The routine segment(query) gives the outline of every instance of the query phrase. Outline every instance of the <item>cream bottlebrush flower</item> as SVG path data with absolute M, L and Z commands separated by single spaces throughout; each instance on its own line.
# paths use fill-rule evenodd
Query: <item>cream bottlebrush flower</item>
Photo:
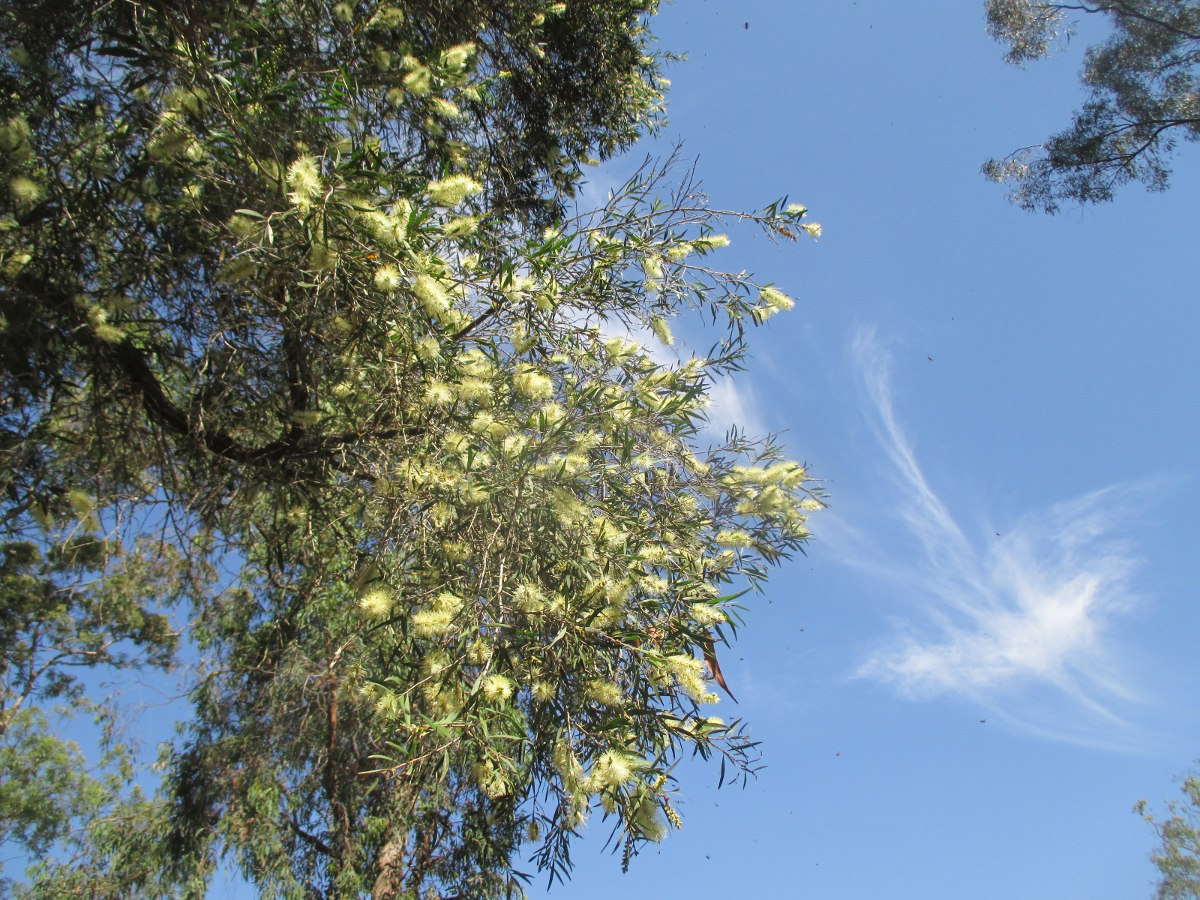
M 473 376 L 465 378 L 457 384 L 455 389 L 459 398 L 468 402 L 485 404 L 491 401 L 492 383 L 482 378 Z
M 529 439 L 527 435 L 521 434 L 510 434 L 503 439 L 502 450 L 506 457 L 513 458 L 517 458 L 522 455 L 529 443 Z
M 369 616 L 373 618 L 383 618 L 390 614 L 394 606 L 394 597 L 390 590 L 382 586 L 376 586 L 364 591 L 359 600 L 360 608 Z
M 309 266 L 312 271 L 327 271 L 335 268 L 339 260 L 339 253 L 326 244 L 315 244 L 311 249 L 309 259 Z
M 424 678 L 432 680 L 438 679 L 440 675 L 451 667 L 452 663 L 451 659 L 448 654 L 443 651 L 439 650 L 428 654 L 423 661 L 421 670 Z
M 443 438 L 443 446 L 448 453 L 461 455 L 466 453 L 471 447 L 473 442 L 468 436 L 459 432 L 451 431 L 445 434 Z
M 453 404 L 455 400 L 455 395 L 453 390 L 450 385 L 442 381 L 435 380 L 428 385 L 425 395 L 425 402 L 432 406 L 449 406 Z
M 529 614 L 536 613 L 542 611 L 546 603 L 546 598 L 539 588 L 534 584 L 527 582 L 522 582 L 513 593 L 512 601 L 515 608 L 520 611 Z
M 611 681 L 603 679 L 593 679 L 586 684 L 586 696 L 592 701 L 602 705 L 615 707 L 623 705 L 626 698 L 619 685 Z
M 547 681 L 541 680 L 535 682 L 532 686 L 532 694 L 535 701 L 539 703 L 547 703 L 554 699 L 556 695 L 556 690 L 554 685 Z
M 10 182 L 9 187 L 10 193 L 16 203 L 20 206 L 31 206 L 39 201 L 44 193 L 42 186 L 35 181 L 25 176 L 16 176 Z
M 512 340 L 514 351 L 518 354 L 524 354 L 538 344 L 538 337 L 528 332 L 524 323 L 518 322 L 512 328 Z
M 322 187 L 319 164 L 315 157 L 309 156 L 302 156 L 295 160 L 289 167 L 286 174 L 286 181 L 291 190 L 290 198 L 293 204 L 299 206 L 305 206 L 321 193 Z
M 615 750 L 610 750 L 601 755 L 596 761 L 587 780 L 589 789 L 593 791 L 618 788 L 632 779 L 635 770 L 644 767 L 644 761 Z
M 414 348 L 418 358 L 427 363 L 437 362 L 441 358 L 441 345 L 437 338 L 431 335 L 426 335 L 416 341 Z
M 451 238 L 464 238 L 469 236 L 477 230 L 479 223 L 479 218 L 474 216 L 464 216 L 451 219 L 442 226 L 442 231 L 445 236 Z
M 686 653 L 665 658 L 667 671 L 674 677 L 680 688 L 697 703 L 715 703 L 720 698 L 714 693 L 709 691 L 703 676 L 703 665 L 702 661 Z
M 690 606 L 691 619 L 701 626 L 709 627 L 724 624 L 728 621 L 727 615 L 720 607 L 705 603 L 697 603 Z
M 524 299 L 524 294 L 536 286 L 535 282 L 531 277 L 522 275 L 514 275 L 505 283 L 501 287 L 502 291 L 508 299 L 516 302 Z
M 294 423 L 303 427 L 313 427 L 320 423 L 323 417 L 323 413 L 319 410 L 297 410 L 292 413 L 291 418 Z
M 575 435 L 572 440 L 572 450 L 579 453 L 586 454 L 600 446 L 603 442 L 603 436 L 594 430 L 590 430 L 585 432 L 581 432 Z
M 752 537 L 747 533 L 740 530 L 729 529 L 718 532 L 714 539 L 717 544 L 729 547 L 739 547 L 743 548 L 750 547 L 752 543 Z
M 497 771 L 492 764 L 489 762 L 475 766 L 475 776 L 483 791 L 491 800 L 498 800 L 508 795 L 511 791 L 511 787 L 502 771 Z
M 479 411 L 472 419 L 468 426 L 474 434 L 481 435 L 488 433 L 492 429 L 496 422 L 495 417 L 492 413 L 485 411 Z
M 229 220 L 229 228 L 238 238 L 248 238 L 256 236 L 263 230 L 263 219 L 254 217 L 235 212 Z
M 385 291 L 393 291 L 400 287 L 402 280 L 401 274 L 397 266 L 390 264 L 385 264 L 376 270 L 373 281 L 376 287 Z
M 622 623 L 626 617 L 626 612 L 622 607 L 614 605 L 603 607 L 591 621 L 594 628 L 601 630 L 608 630 L 616 627 Z
M 254 258 L 250 255 L 245 253 L 234 257 L 221 268 L 216 275 L 219 281 L 232 284 L 243 281 L 256 274 L 258 267 Z
M 456 206 L 468 196 L 479 193 L 483 189 L 481 184 L 467 175 L 459 174 L 431 182 L 427 186 L 426 192 L 430 199 L 439 206 L 448 207 Z
M 807 478 L 806 468 L 797 463 L 788 461 L 769 466 L 764 472 L 764 480 L 777 484 L 785 488 L 792 489 L 802 484 Z
M 648 323 L 650 329 L 661 342 L 668 346 L 673 345 L 673 337 L 668 324 L 665 318 L 661 316 L 655 316 Z
M 449 308 L 449 298 L 445 289 L 437 280 L 426 274 L 421 274 L 412 285 L 413 294 L 417 298 L 426 314 L 433 318 L 437 318 L 445 313 Z
M 441 548 L 442 552 L 449 561 L 454 562 L 464 562 L 470 555 L 470 549 L 468 545 L 463 542 L 447 540 L 442 542 Z
M 558 464 L 564 473 L 572 476 L 577 475 L 587 470 L 591 467 L 591 463 L 587 456 L 583 454 L 573 452 L 569 452 L 562 457 Z
M 514 422 L 506 418 L 502 419 L 498 418 L 486 429 L 485 434 L 494 441 L 499 441 L 512 434 L 516 426 Z M 478 454 L 476 458 L 480 458 Z
M 553 511 L 563 525 L 573 525 L 585 521 L 588 517 L 588 508 L 586 504 L 570 492 L 562 488 L 555 488 L 552 492 L 550 505 Z
M 493 377 L 495 370 L 495 365 L 489 357 L 479 348 L 472 348 L 458 354 L 457 361 L 465 373 L 473 377 L 488 378 Z
M 704 252 L 727 247 L 730 243 L 729 236 L 722 234 L 709 235 L 694 240 L 692 245 L 697 251 Z
M 482 689 L 484 696 L 493 701 L 506 701 L 512 696 L 514 689 L 514 683 L 508 678 L 499 674 L 494 674 L 487 677 L 482 684 Z
M 818 223 L 804 223 L 800 226 L 814 239 L 821 237 L 822 233 L 822 226 Z
M 549 398 L 553 391 L 553 384 L 550 378 L 543 374 L 533 365 L 523 363 L 518 365 L 517 369 L 513 377 L 513 386 L 516 392 L 527 399 L 536 400 Z
M 425 637 L 436 637 L 454 630 L 454 613 L 444 610 L 423 610 L 413 615 L 413 630 L 418 634 Z
M 538 415 L 545 420 L 547 427 L 554 426 L 563 420 L 566 416 L 566 409 L 556 402 L 550 402 L 541 406 L 538 411 Z
M 428 67 L 419 64 L 406 75 L 402 81 L 404 89 L 417 96 L 424 96 L 428 94 L 431 88 L 432 74 Z
M 0 149 L 7 154 L 24 157 L 28 154 L 22 151 L 32 143 L 32 130 L 23 116 L 15 116 L 5 121 L 0 127 Z
M 605 752 L 596 759 L 584 784 L 585 789 L 594 792 L 604 792 L 610 796 L 601 798 L 602 802 L 612 802 L 614 795 L 621 787 L 637 778 L 636 773 L 649 767 L 648 761 L 620 750 L 613 749 Z
M 615 336 L 604 340 L 604 347 L 613 363 L 617 363 L 636 354 L 639 348 L 636 343 L 625 338 Z
M 648 797 L 643 797 L 638 801 L 630 818 L 632 828 L 644 838 L 656 843 L 662 841 L 668 833 L 667 827 L 663 812 L 655 801 Z
M 439 63 L 445 69 L 452 72 L 458 72 L 465 68 L 475 52 L 475 45 L 471 43 L 462 43 L 451 47 L 441 53 Z
M 362 219 L 375 239 L 387 247 L 399 247 L 406 242 L 410 210 L 403 210 L 389 214 L 378 210 L 373 210 L 363 214 Z
M 763 287 L 760 292 L 756 310 L 764 320 L 779 312 L 791 310 L 795 306 L 795 301 L 785 294 L 772 287 Z
M 451 101 L 444 98 L 438 97 L 429 102 L 434 114 L 442 119 L 453 120 L 460 118 L 462 114 L 458 107 Z
M 455 621 L 464 606 L 464 600 L 451 592 L 447 591 L 440 594 L 433 602 L 430 608 L 419 611 L 411 619 L 415 631 L 424 636 L 437 636 L 454 631 L 456 627 Z
M 486 503 L 490 498 L 490 494 L 487 489 L 475 482 L 462 482 L 459 486 L 459 494 L 463 502 L 472 506 L 477 506 Z
M 682 241 L 672 245 L 665 250 L 664 255 L 667 260 L 673 262 L 680 262 L 693 252 L 693 246 L 690 242 Z
M 457 509 L 452 505 L 443 501 L 438 501 L 429 511 L 429 517 L 436 527 L 443 529 L 457 519 Z
M 807 212 L 807 208 L 804 204 L 798 203 L 792 203 L 787 206 L 785 211 L 788 215 L 797 216 L 797 217 L 802 216 Z
M 87 492 L 77 489 L 72 489 L 68 491 L 66 496 L 69 503 L 76 515 L 82 518 L 88 516 L 94 511 L 96 504 L 95 500 Z
M 404 13 L 401 8 L 394 6 L 383 6 L 376 13 L 370 24 L 375 27 L 393 28 L 404 22 Z
M 554 746 L 551 756 L 553 764 L 565 786 L 576 785 L 583 777 L 583 768 L 568 742 L 563 739 Z

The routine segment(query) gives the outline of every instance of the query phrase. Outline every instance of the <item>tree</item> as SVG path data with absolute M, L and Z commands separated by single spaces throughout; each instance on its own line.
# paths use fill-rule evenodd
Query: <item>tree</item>
M 1158 822 L 1148 811 L 1146 801 L 1139 801 L 1134 810 L 1154 827 L 1161 841 L 1161 848 L 1150 857 L 1163 876 L 1155 895 L 1162 900 L 1194 900 L 1200 896 L 1200 777 L 1194 771 L 1183 781 L 1182 790 L 1185 799 L 1182 804 L 1173 801 L 1168 804 L 1169 818 Z
M 112 539 L 99 536 L 90 498 L 78 492 L 73 498 L 82 520 L 49 542 L 47 558 L 34 542 L 13 541 L 3 544 L 0 566 L 0 771 L 0 843 L 18 845 L 34 856 L 44 856 L 55 843 L 69 836 L 75 821 L 93 817 L 122 799 L 136 750 L 117 730 L 118 712 L 112 700 L 93 698 L 85 688 L 84 677 L 98 670 L 163 670 L 170 665 L 178 639 L 164 614 L 152 608 L 149 598 L 167 607 L 179 603 L 193 587 L 184 574 L 186 568 L 170 546 L 145 553 L 145 546 L 134 546 L 131 553 Z M 104 752 L 89 761 L 76 741 L 60 738 L 54 725 L 61 720 L 90 714 L 96 721 L 97 740 Z
M 987 0 L 988 32 L 1009 45 L 1008 61 L 1019 64 L 1046 56 L 1055 40 L 1072 34 L 1067 15 L 1076 12 L 1095 15 L 1111 23 L 1112 33 L 1105 43 L 1087 49 L 1082 79 L 1091 94 L 1068 129 L 1050 138 L 1044 145 L 1027 148 L 983 166 L 988 177 L 1009 184 L 1012 200 L 1027 209 L 1054 213 L 1064 201 L 1091 203 L 1111 200 L 1117 188 L 1131 181 L 1141 182 L 1148 190 L 1159 191 L 1167 188 L 1172 157 L 1180 140 L 1193 141 L 1200 137 L 1200 85 L 1196 73 L 1200 58 L 1200 3 L 1190 0 L 1118 0 L 1077 3 L 1050 3 L 1027 0 Z
M 81 569 L 40 570 L 25 592 L 68 617 L 65 646 L 83 629 L 111 654 L 85 658 L 93 666 L 168 660 L 175 636 L 156 615 L 189 616 L 193 714 L 164 760 L 165 784 L 151 800 L 121 786 L 55 812 L 61 852 L 33 872 L 37 892 L 99 896 L 197 896 L 222 858 L 269 896 L 496 897 L 520 893 L 517 853 L 530 853 L 552 879 L 569 873 L 571 841 L 594 806 L 610 817 L 626 858 L 677 821 L 672 763 L 689 750 L 751 773 L 756 753 L 741 724 L 711 717 L 703 663 L 739 624 L 736 600 L 807 539 L 806 515 L 822 505 L 811 476 L 770 440 L 703 438 L 706 395 L 714 380 L 740 368 L 751 328 L 793 304 L 779 289 L 711 266 L 728 222 L 756 223 L 775 238 L 820 233 L 802 206 L 780 201 L 755 214 L 713 211 L 689 176 L 649 163 L 597 211 L 575 211 L 571 200 L 590 156 L 615 153 L 661 120 L 662 86 L 646 26 L 654 0 L 603 3 L 441 0 L 403 4 L 265 0 L 256 4 L 22 0 L 0 12 L 0 176 L 0 350 L 3 516 L 14 567 L 60 557 L 85 540 L 92 572 L 113 573 L 123 557 L 147 560 L 139 589 L 101 586 L 124 599 L 91 618 Z M 671 344 L 671 320 L 692 311 L 718 329 L 709 354 L 682 360 L 647 343 Z M 36 616 L 0 637 L 4 664 L 16 666 Z

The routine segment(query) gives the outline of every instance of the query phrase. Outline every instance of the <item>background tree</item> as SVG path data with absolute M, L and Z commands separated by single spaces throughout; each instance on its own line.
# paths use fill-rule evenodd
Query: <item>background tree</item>
M 90 821 L 34 873 L 37 892 L 115 896 L 200 895 L 217 860 L 228 859 L 267 896 L 507 896 L 519 891 L 518 850 L 557 878 L 570 870 L 570 842 L 594 807 L 610 818 L 626 857 L 679 821 L 670 802 L 673 761 L 689 750 L 751 772 L 755 751 L 740 725 L 710 717 L 702 662 L 738 623 L 736 597 L 807 539 L 806 515 L 821 506 L 805 468 L 735 431 L 712 445 L 700 436 L 712 380 L 739 369 L 750 328 L 793 304 L 780 290 L 710 266 L 726 220 L 757 222 L 775 237 L 819 232 L 800 206 L 777 203 L 754 215 L 713 211 L 691 180 L 649 165 L 592 213 L 570 206 L 588 156 L 616 152 L 659 121 L 663 96 L 645 22 L 656 4 L 434 1 L 403 4 L 271 0 L 253 5 L 25 0 L 0 11 L 0 177 L 0 290 L 4 524 L 18 574 L 87 543 L 91 573 L 112 573 L 133 557 L 146 573 L 136 594 L 110 577 L 99 582 L 125 600 L 91 617 L 82 569 L 39 570 L 27 593 L 71 618 L 63 645 L 85 638 L 113 651 L 88 663 L 166 662 L 175 639 L 160 613 L 189 614 L 194 714 L 164 762 L 168 778 L 154 800 L 117 790 L 101 803 L 65 804 L 57 821 Z M 692 310 L 718 328 L 708 355 L 683 359 L 644 343 L 671 344 L 670 320 Z M 45 623 L 37 616 L 1 635 L 7 667 L 20 666 L 24 633 Z
M 13 541 L 4 544 L 0 572 L 0 774 L 0 843 L 20 847 L 33 858 L 46 855 L 52 846 L 71 835 L 73 826 L 137 796 L 124 795 L 137 747 L 122 734 L 116 702 L 86 689 L 85 680 L 125 670 L 154 671 L 169 667 L 179 637 L 161 611 L 191 595 L 185 564 L 169 546 L 146 550 L 136 543 L 130 550 L 86 527 L 99 528 L 89 497 L 77 491 L 71 498 L 84 519 L 69 530 L 50 529 L 39 543 L 48 549 L 44 557 L 37 542 Z M 77 742 L 58 735 L 65 723 L 93 718 L 95 742 L 103 752 L 88 759 Z
M 1200 5 L 1193 0 L 1115 0 L 1111 2 L 1051 3 L 1028 0 L 988 0 L 987 9 L 988 32 L 1009 46 L 1008 61 L 1019 64 L 1046 56 L 1054 42 L 1073 33 L 1068 17 L 1079 12 L 1106 19 L 1113 33 L 1104 43 L 1087 48 L 1082 79 L 1091 94 L 1068 129 L 1050 138 L 1044 145 L 1029 147 L 983 166 L 988 177 L 1009 184 L 1013 201 L 1028 209 L 1054 213 L 1063 201 L 1086 203 L 1111 200 L 1117 187 L 1134 180 L 1154 191 L 1167 188 L 1171 160 L 1179 141 L 1195 141 L 1200 135 L 1200 85 L 1196 76 L 1200 57 Z
M 1182 783 L 1183 802 L 1172 801 L 1168 805 L 1169 817 L 1159 822 L 1148 812 L 1146 801 L 1139 801 L 1134 810 L 1154 827 L 1161 841 L 1161 847 L 1151 857 L 1163 877 L 1155 895 L 1162 900 L 1194 900 L 1200 896 L 1200 777 L 1193 771 Z

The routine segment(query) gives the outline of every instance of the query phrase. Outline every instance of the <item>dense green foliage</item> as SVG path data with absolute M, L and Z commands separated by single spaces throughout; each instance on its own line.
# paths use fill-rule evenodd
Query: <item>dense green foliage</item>
M 1063 201 L 1085 203 L 1111 200 L 1117 187 L 1134 180 L 1155 191 L 1167 188 L 1171 160 L 1178 142 L 1200 139 L 1200 4 L 1192 0 L 1100 0 L 1084 3 L 1052 3 L 1029 0 L 987 0 L 989 33 L 1009 45 L 1008 60 L 1018 64 L 1046 56 L 1056 39 L 1072 33 L 1068 15 L 1079 12 L 1103 17 L 1113 30 L 1106 42 L 1087 49 L 1082 79 L 1090 94 L 1069 128 L 1041 144 L 984 165 L 988 176 L 1010 184 L 1013 200 L 1026 208 L 1055 212 Z
M 1162 876 L 1155 896 L 1163 900 L 1195 900 L 1200 897 L 1200 776 L 1194 770 L 1182 783 L 1183 802 L 1172 802 L 1168 804 L 1169 817 L 1157 822 L 1143 800 L 1134 808 L 1157 832 L 1162 845 L 1151 855 Z
M 514 862 L 527 853 L 553 878 L 569 872 L 571 840 L 594 809 L 611 818 L 627 857 L 674 823 L 672 763 L 685 751 L 719 757 L 744 775 L 756 757 L 741 725 L 711 717 L 703 663 L 738 622 L 734 597 L 807 539 L 806 513 L 821 507 L 808 474 L 770 442 L 704 438 L 706 395 L 714 379 L 738 370 L 752 328 L 793 302 L 777 289 L 712 267 L 727 219 L 758 223 L 773 237 L 819 232 L 800 206 L 777 203 L 754 215 L 713 212 L 693 184 L 649 166 L 595 211 L 576 212 L 571 201 L 590 153 L 604 158 L 656 125 L 663 105 L 658 63 L 644 26 L 654 0 L 609 3 L 447 0 L 391 4 L 302 0 L 196 3 L 18 0 L 0 11 L 0 470 L 6 607 L 0 649 L 7 691 L 27 708 L 0 737 L 6 839 L 35 854 L 58 848 L 33 875 L 39 894 L 196 896 L 222 859 L 269 896 L 503 897 L 521 890 Z M 86 778 L 75 747 L 53 737 L 54 698 L 85 699 L 69 670 L 169 665 L 178 638 L 167 621 L 186 627 L 193 715 L 163 761 L 166 781 L 152 800 L 138 794 L 111 708 L 95 706 L 117 754 Z M 717 330 L 704 359 L 670 354 L 670 321 L 689 310 Z M 31 806 L 8 788 L 46 783 L 45 803 Z M 62 765 L 30 766 L 50 739 Z

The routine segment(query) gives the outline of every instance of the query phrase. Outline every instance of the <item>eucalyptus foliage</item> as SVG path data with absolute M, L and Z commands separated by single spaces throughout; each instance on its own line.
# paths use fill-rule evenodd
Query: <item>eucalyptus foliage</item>
M 1168 186 L 1171 159 L 1179 142 L 1200 139 L 1200 4 L 1192 0 L 1103 0 L 1081 3 L 1052 3 L 1029 0 L 987 0 L 988 32 L 1011 48 L 1006 58 L 1017 65 L 1047 56 L 1056 41 L 1071 37 L 1074 13 L 1092 14 L 1107 21 L 1113 30 L 1107 40 L 1086 50 L 1082 80 L 1090 94 L 1069 128 L 1039 146 L 1028 147 L 1004 159 L 988 161 L 983 170 L 989 177 L 1009 184 L 1012 199 L 1026 209 L 1055 212 L 1063 201 L 1083 203 L 1109 201 L 1120 186 L 1133 180 L 1156 192 Z
M 571 843 L 591 816 L 608 818 L 625 859 L 678 824 L 671 767 L 686 752 L 720 760 L 722 776 L 752 773 L 757 753 L 742 724 L 711 716 L 717 645 L 734 634 L 742 592 L 762 586 L 769 567 L 802 547 L 821 497 L 808 472 L 770 440 L 706 436 L 706 404 L 714 381 L 740 369 L 753 328 L 794 304 L 784 292 L 717 265 L 734 223 L 758 224 L 773 238 L 820 233 L 801 205 L 778 202 L 755 214 L 714 211 L 688 175 L 650 163 L 592 212 L 573 204 L 586 165 L 623 148 L 661 121 L 664 85 L 645 25 L 656 3 L 433 0 L 403 4 L 270 0 L 208 4 L 25 0 L 0 11 L 0 354 L 4 541 L 26 618 L 0 632 L 5 671 L 41 664 L 50 699 L 74 660 L 101 667 L 169 665 L 177 638 L 164 613 L 187 625 L 192 714 L 162 761 L 165 783 L 152 800 L 118 784 L 28 819 L 13 839 L 34 851 L 61 848 L 33 873 L 35 892 L 113 896 L 200 895 L 217 864 L 231 864 L 266 896 L 485 897 L 520 894 L 523 857 L 558 879 L 569 873 Z M 687 359 L 668 349 L 678 316 L 708 323 L 713 349 Z M 51 628 L 67 657 L 50 657 L 22 635 Z
M 1161 875 L 1155 896 L 1161 900 L 1192 900 L 1200 896 L 1200 775 L 1193 769 L 1184 780 L 1180 789 L 1185 800 L 1168 802 L 1168 818 L 1156 820 L 1145 801 L 1140 801 L 1134 808 L 1156 831 L 1161 845 L 1151 856 Z

